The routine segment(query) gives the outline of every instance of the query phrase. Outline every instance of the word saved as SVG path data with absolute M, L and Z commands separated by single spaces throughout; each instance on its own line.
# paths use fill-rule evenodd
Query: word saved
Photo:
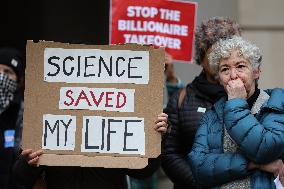
M 83 119 L 82 135 L 81 152 L 111 153 L 126 154 L 134 154 L 145 155 L 145 143 L 144 122 L 144 118 L 130 117 L 112 117 L 90 116 L 84 116 Z M 76 117 L 68 115 L 55 115 L 47 114 L 43 116 L 43 127 L 42 148 L 52 150 L 75 150 L 76 121 Z
M 134 112 L 134 97 L 135 89 L 126 89 L 104 88 L 98 88 L 76 87 L 62 87 L 60 90 L 60 94 L 59 109 L 77 109 L 100 110 L 111 111 L 128 112 Z
M 46 48 L 44 52 L 44 80 L 47 82 L 56 82 L 79 83 L 125 83 L 148 84 L 149 80 L 149 52 L 147 51 L 114 50 L 88 49 L 73 49 L 51 48 Z

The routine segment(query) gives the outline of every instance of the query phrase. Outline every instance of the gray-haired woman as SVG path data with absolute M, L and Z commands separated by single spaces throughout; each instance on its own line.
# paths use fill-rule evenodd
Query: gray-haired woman
M 227 96 L 221 99 L 213 106 L 212 110 L 206 113 L 202 119 L 200 128 L 198 129 L 192 150 L 188 156 L 195 178 L 201 185 L 206 187 L 226 189 L 232 188 L 253 189 L 275 189 L 274 176 L 280 175 L 280 181 L 284 184 L 284 166 L 281 159 L 284 153 L 284 93 L 283 89 L 259 90 L 257 84 L 260 74 L 260 67 L 262 56 L 258 47 L 240 37 L 234 37 L 226 40 L 221 40 L 213 46 L 210 55 L 210 65 L 214 73 L 220 84 L 224 86 Z

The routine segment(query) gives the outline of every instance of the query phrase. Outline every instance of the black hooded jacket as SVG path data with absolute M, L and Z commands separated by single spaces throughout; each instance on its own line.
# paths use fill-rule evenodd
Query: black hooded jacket
M 18 154 L 18 151 L 19 145 L 17 140 L 21 134 L 22 114 L 23 109 L 22 102 L 20 101 L 14 101 L 9 105 L 8 109 L 3 112 L 0 116 L 0 188 L 3 189 L 12 189 L 19 188 L 15 186 L 11 176 L 12 168 L 13 164 L 15 161 Z M 5 132 L 10 131 L 8 130 L 16 132 L 15 133 L 14 138 L 14 146 L 6 145 L 5 144 L 10 139 L 5 138 Z
M 179 93 L 176 93 L 169 101 L 164 111 L 168 116 L 170 127 L 166 136 L 163 140 L 162 151 L 162 167 L 166 174 L 174 183 L 174 189 L 193 189 L 198 188 L 192 175 L 191 169 L 186 159 L 187 155 L 191 150 L 199 123 L 206 110 L 209 110 L 218 99 L 226 94 L 222 86 L 213 84 L 207 81 L 204 71 L 199 76 L 194 79 L 194 81 L 186 86 L 186 94 L 180 108 L 178 105 Z

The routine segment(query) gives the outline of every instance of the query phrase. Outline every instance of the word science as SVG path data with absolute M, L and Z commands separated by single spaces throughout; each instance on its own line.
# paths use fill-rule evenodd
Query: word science
M 46 48 L 44 54 L 44 80 L 48 82 L 84 83 L 124 83 L 147 84 L 149 81 L 149 52 L 145 51 L 114 50 L 86 49 L 72 49 L 50 48 Z

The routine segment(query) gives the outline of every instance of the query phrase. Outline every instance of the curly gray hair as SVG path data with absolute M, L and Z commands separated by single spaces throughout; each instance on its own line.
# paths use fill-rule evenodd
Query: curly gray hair
M 238 24 L 234 21 L 228 18 L 218 17 L 213 17 L 209 19 L 202 22 L 197 28 L 195 32 L 195 56 L 196 64 L 201 65 L 201 64 L 203 60 L 206 55 L 207 50 L 215 43 L 220 39 L 224 39 L 236 35 L 241 35 L 241 30 Z
M 260 50 L 257 46 L 250 42 L 238 36 L 234 36 L 234 37 L 225 40 L 221 39 L 216 43 L 212 46 L 212 50 L 209 56 L 209 63 L 211 67 L 214 72 L 215 77 L 218 78 L 219 65 L 219 61 L 222 59 L 229 58 L 233 50 L 239 50 L 240 54 L 240 56 L 242 56 L 247 59 L 255 70 L 259 68 L 261 64 L 262 56 Z

